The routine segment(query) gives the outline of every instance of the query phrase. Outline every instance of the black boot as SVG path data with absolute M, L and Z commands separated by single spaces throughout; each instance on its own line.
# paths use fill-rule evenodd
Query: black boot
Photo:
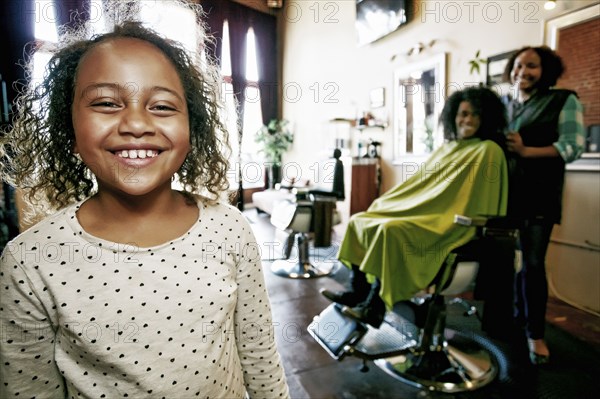
M 365 300 L 369 294 L 371 287 L 366 279 L 366 275 L 361 271 L 357 265 L 352 265 L 352 269 L 350 279 L 350 289 L 346 291 L 332 291 L 325 289 L 320 290 L 322 295 L 333 302 L 343 305 L 352 307 L 356 306 Z
M 428 298 L 422 301 L 412 300 L 406 300 L 397 302 L 394 306 L 394 312 L 400 316 L 407 321 L 413 324 L 420 329 L 424 327 L 431 300 L 432 299 Z
M 381 285 L 379 280 L 377 279 L 372 285 L 369 293 L 365 301 L 354 307 L 344 306 L 341 310 L 342 313 L 347 316 L 357 320 L 371 325 L 377 329 L 382 324 L 386 310 L 385 304 L 379 295 Z

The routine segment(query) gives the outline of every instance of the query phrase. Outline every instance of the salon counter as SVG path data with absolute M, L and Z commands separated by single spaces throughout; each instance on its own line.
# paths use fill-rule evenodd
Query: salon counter
M 563 198 L 563 215 L 561 224 L 556 226 L 553 231 L 547 257 L 548 280 L 550 285 L 550 294 L 576 306 L 600 312 L 600 156 L 583 158 L 567 166 Z

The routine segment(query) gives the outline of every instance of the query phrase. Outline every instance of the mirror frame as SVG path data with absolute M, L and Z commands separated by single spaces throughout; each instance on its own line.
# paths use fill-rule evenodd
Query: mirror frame
M 399 82 L 407 78 L 412 74 L 416 72 L 434 70 L 435 77 L 433 121 L 434 143 L 434 150 L 443 140 L 443 136 L 440 132 L 439 127 L 439 118 L 445 101 L 447 65 L 447 53 L 443 52 L 431 56 L 425 59 L 409 63 L 394 70 L 393 91 L 394 98 L 393 105 L 393 127 L 394 157 L 393 164 L 398 165 L 416 158 L 420 158 L 430 155 L 426 152 L 407 152 L 407 130 L 405 127 L 406 121 L 401 121 L 401 113 L 399 110 L 403 103 L 401 96 L 403 91 Z

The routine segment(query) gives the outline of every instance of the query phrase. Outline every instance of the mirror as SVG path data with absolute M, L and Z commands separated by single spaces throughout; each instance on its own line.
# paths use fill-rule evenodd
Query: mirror
M 446 53 L 441 53 L 424 60 L 411 63 L 395 70 L 394 75 L 394 94 L 393 115 L 394 137 L 394 163 L 398 164 L 406 161 L 408 157 L 427 155 L 440 145 L 443 139 L 443 135 L 438 128 L 438 119 L 444 104 L 444 94 L 446 86 Z

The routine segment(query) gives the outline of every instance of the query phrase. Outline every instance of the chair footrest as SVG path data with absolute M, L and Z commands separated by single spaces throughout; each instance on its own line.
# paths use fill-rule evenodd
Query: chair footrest
M 339 360 L 348 355 L 370 360 L 397 355 L 402 353 L 417 345 L 418 328 L 411 323 L 388 311 L 382 324 L 378 329 L 358 322 L 342 314 L 336 305 L 332 304 L 314 318 L 313 322 L 308 326 L 307 330 L 320 345 L 334 358 Z
M 400 331 L 386 321 L 377 329 L 369 326 L 366 334 L 352 347 L 351 352 L 352 355 L 370 360 L 373 360 L 385 357 L 394 356 L 403 353 L 417 345 L 418 336 L 416 333 L 416 327 L 408 327 L 406 332 Z M 411 324 L 405 321 L 403 323 Z
M 335 304 L 331 304 L 318 315 L 314 317 L 313 322 L 306 328 L 310 334 L 328 353 L 332 357 L 338 360 L 342 360 L 347 353 L 347 347 L 353 344 L 365 334 L 367 330 L 362 324 L 342 314 L 339 309 Z

